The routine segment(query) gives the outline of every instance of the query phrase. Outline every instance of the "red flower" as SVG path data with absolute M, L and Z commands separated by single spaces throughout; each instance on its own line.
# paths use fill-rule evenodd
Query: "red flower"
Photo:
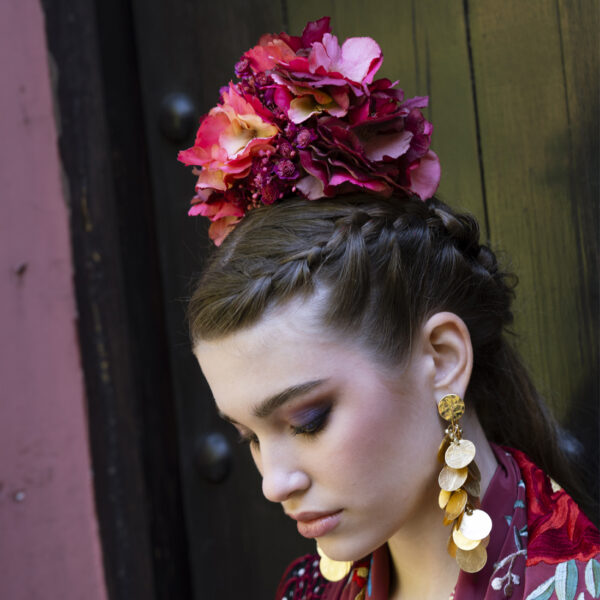
M 188 165 L 198 165 L 204 167 L 200 172 L 197 188 L 211 188 L 226 191 L 231 180 L 246 176 L 252 163 L 252 157 L 258 150 L 270 147 L 270 142 L 278 132 L 277 126 L 273 124 L 273 115 L 254 98 L 240 94 L 232 83 L 222 93 L 222 102 L 212 109 L 202 121 L 193 147 L 179 153 L 179 160 Z
M 534 565 L 543 562 L 550 564 L 556 564 L 573 559 L 584 561 L 596 556 L 600 551 L 600 535 L 597 530 L 569 495 L 562 489 L 553 490 L 548 476 L 534 464 L 520 451 L 509 449 L 520 468 L 526 486 L 528 510 L 527 518 L 528 532 L 527 557 L 527 566 Z
M 373 80 L 383 60 L 380 46 L 370 38 L 350 38 L 341 45 L 330 31 L 328 16 L 307 25 L 300 37 L 283 33 L 263 35 L 257 45 L 246 52 L 234 69 L 241 81 L 223 89 L 221 101 L 201 122 L 193 148 L 180 152 L 179 161 L 200 167 L 191 214 L 207 216 L 212 222 L 210 236 L 218 244 L 246 212 L 261 203 L 270 204 L 298 192 L 311 199 L 364 189 L 383 194 L 417 195 L 423 199 L 433 196 L 440 179 L 439 159 L 430 149 L 432 127 L 419 110 L 427 105 L 427 98 L 416 97 L 405 101 L 403 92 L 387 79 Z

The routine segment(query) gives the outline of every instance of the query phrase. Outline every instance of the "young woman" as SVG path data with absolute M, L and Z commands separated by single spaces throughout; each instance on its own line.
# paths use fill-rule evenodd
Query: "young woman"
M 201 167 L 191 214 L 207 215 L 213 222 L 210 233 L 220 248 L 215 252 L 191 300 L 189 311 L 193 348 L 223 417 L 233 423 L 249 446 L 263 480 L 263 494 L 297 521 L 299 533 L 317 541 L 317 553 L 294 562 L 283 576 L 276 598 L 387 599 L 600 598 L 600 535 L 569 496 L 547 473 L 569 489 L 577 490 L 557 443 L 556 429 L 519 360 L 502 334 L 511 321 L 512 284 L 489 248 L 480 242 L 477 223 L 471 216 L 457 213 L 433 197 L 440 176 L 439 161 L 428 145 L 432 127 L 419 112 L 426 98 L 404 99 L 388 80 L 372 80 L 382 60 L 378 45 L 368 38 L 352 38 L 340 46 L 329 30 L 329 19 L 309 23 L 301 36 L 266 36 L 235 65 L 240 82 L 222 90 L 222 101 L 202 121 L 194 147 L 180 154 L 181 161 Z

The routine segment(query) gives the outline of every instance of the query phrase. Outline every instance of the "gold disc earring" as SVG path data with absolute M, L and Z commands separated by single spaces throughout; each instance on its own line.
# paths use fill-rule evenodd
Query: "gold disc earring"
M 437 479 L 441 489 L 439 495 L 439 507 L 445 511 L 443 525 L 453 525 L 448 544 L 448 553 L 455 558 L 461 570 L 471 573 L 478 572 L 485 566 L 487 559 L 487 547 L 492 526 L 492 521 L 488 514 L 479 508 L 480 482 L 481 476 L 474 459 L 476 452 L 475 445 L 470 441 L 462 438 L 462 429 L 458 422 L 465 412 L 465 406 L 463 400 L 455 394 L 447 394 L 438 402 L 438 411 L 441 417 L 449 423 L 438 451 L 438 461 L 444 465 Z
M 334 582 L 339 581 L 348 575 L 352 567 L 353 562 L 347 561 L 336 561 L 327 557 L 317 543 L 317 551 L 320 557 L 319 568 L 323 577 L 329 581 Z

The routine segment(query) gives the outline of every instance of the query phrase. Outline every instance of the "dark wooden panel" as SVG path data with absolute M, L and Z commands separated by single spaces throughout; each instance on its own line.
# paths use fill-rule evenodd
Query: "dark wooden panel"
M 132 372 L 126 303 L 118 231 L 118 219 L 103 94 L 94 2 L 85 0 L 75 4 L 65 1 L 44 3 L 49 50 L 54 62 L 58 105 L 61 159 L 65 170 L 65 190 L 69 203 L 77 301 L 79 316 L 78 326 L 87 397 L 95 495 L 101 534 L 106 582 L 111 599 L 155 598 L 149 528 L 148 506 L 139 441 L 139 414 Z
M 579 162 L 581 143 L 590 153 L 589 158 L 597 165 L 598 145 L 590 149 L 587 131 L 598 131 L 597 108 L 597 89 L 577 88 L 593 109 L 580 117 L 586 120 L 585 130 L 572 128 L 568 99 L 579 71 L 569 68 L 570 87 L 565 79 L 565 66 L 581 60 L 586 66 L 583 71 L 597 71 L 597 54 L 589 38 L 596 32 L 592 19 L 578 24 L 588 35 L 574 39 L 567 12 L 561 19 L 556 3 L 540 0 L 526 3 L 511 1 L 500 4 L 491 1 L 471 2 L 470 23 L 488 205 L 493 242 L 510 253 L 521 280 L 518 292 L 516 329 L 522 333 L 523 349 L 540 387 L 561 417 L 584 381 L 592 375 L 598 344 L 587 334 L 593 321 L 588 285 L 597 277 L 592 265 L 582 259 L 581 246 L 595 243 L 582 228 L 582 221 L 592 216 L 597 198 L 597 174 L 590 172 L 588 157 Z M 570 33 L 570 46 L 562 46 L 562 30 Z M 581 178 L 588 182 L 574 190 L 573 183 Z M 590 1 L 587 5 L 590 16 L 594 13 L 596 4 Z M 577 110 L 577 102 L 570 110 Z
M 193 273 L 198 271 L 210 247 L 206 235 L 206 223 L 186 216 L 195 181 L 191 171 L 176 161 L 177 151 L 192 145 L 195 130 L 185 140 L 175 142 L 163 136 L 158 127 L 161 102 L 171 92 L 186 92 L 196 104 L 198 116 L 208 111 L 218 100 L 218 90 L 233 77 L 233 66 L 243 52 L 256 43 L 262 33 L 283 30 L 283 16 L 280 4 L 265 0 L 250 2 L 239 0 L 225 3 L 169 2 L 164 0 L 136 1 L 134 5 L 138 52 L 141 67 L 145 122 L 150 151 L 151 169 L 169 336 L 170 366 L 174 375 L 180 437 L 180 453 L 191 563 L 195 598 L 244 598 L 260 600 L 272 597 L 278 580 L 289 560 L 314 546 L 300 539 L 291 521 L 284 516 L 280 506 L 268 503 L 262 496 L 260 480 L 246 448 L 236 445 L 232 429 L 218 418 L 211 397 L 190 349 L 184 315 L 185 303 Z M 223 432 L 233 444 L 234 471 L 224 483 L 215 485 L 201 479 L 193 466 L 194 445 L 199 435 L 209 431 Z M 136 198 L 141 210 L 152 210 L 150 204 Z
M 116 0 L 73 4 L 60 2 L 45 4 L 48 40 L 57 79 L 57 98 L 61 129 L 60 146 L 71 202 L 71 228 L 74 253 L 81 347 L 86 380 L 96 500 L 101 529 L 104 564 L 109 593 L 112 599 L 190 597 L 190 582 L 179 478 L 177 435 L 172 399 L 153 211 L 140 210 L 140 198 L 150 202 L 150 192 L 130 5 Z
M 600 186 L 600 119 L 598 98 L 600 91 L 600 71 L 598 45 L 598 33 L 600 29 L 600 5 L 592 0 L 559 1 L 557 7 L 559 19 L 566 93 L 566 103 L 569 131 L 569 178 L 571 207 L 578 234 L 578 288 L 575 294 L 580 323 L 576 333 L 584 355 L 583 378 L 577 382 L 574 396 L 565 416 L 565 423 L 585 442 L 588 455 L 593 458 L 588 474 L 588 489 L 592 490 L 597 500 L 600 496 L 600 394 L 598 333 L 600 328 L 599 238 L 600 226 L 599 210 Z M 596 522 L 600 522 L 600 506 L 595 514 Z

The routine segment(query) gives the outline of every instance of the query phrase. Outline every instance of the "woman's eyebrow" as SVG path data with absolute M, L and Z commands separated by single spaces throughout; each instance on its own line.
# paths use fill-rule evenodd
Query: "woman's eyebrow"
M 329 380 L 326 379 L 319 379 L 292 386 L 266 399 L 253 408 L 253 415 L 259 418 L 265 418 L 272 414 L 273 412 L 284 404 L 297 397 L 307 393 L 317 387 Z

